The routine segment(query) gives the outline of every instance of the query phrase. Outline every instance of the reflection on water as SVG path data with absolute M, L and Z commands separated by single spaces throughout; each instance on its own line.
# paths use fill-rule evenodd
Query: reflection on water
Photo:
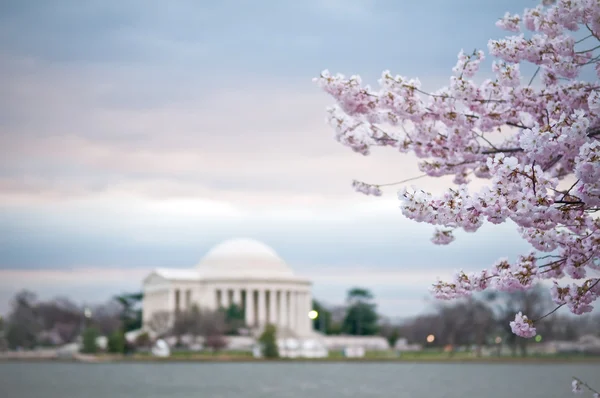
M 83 364 L 61 363 L 1 363 L 0 368 L 0 396 L 8 398 L 154 398 L 158 397 L 179 398 L 244 398 L 288 397 L 292 398 L 343 397 L 423 397 L 474 398 L 537 397 L 572 397 L 570 390 L 571 376 L 576 375 L 591 382 L 600 379 L 600 364 L 557 365 L 553 364 L 485 364 L 330 363 L 155 363 Z

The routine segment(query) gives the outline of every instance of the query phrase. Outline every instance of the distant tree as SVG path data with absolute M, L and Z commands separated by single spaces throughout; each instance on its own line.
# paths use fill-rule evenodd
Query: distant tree
M 161 338 L 167 335 L 170 331 L 172 326 L 171 324 L 173 316 L 170 312 L 166 311 L 159 311 L 153 313 L 149 320 L 147 325 L 150 330 L 157 335 L 158 338 Z
M 108 336 L 107 347 L 107 351 L 111 353 L 120 354 L 125 353 L 126 347 L 126 340 L 125 335 L 123 330 L 116 330 Z
M 263 357 L 270 359 L 279 358 L 279 353 L 277 343 L 276 335 L 277 333 L 275 325 L 267 325 L 264 331 L 259 338 L 259 344 L 261 345 L 261 349 Z
M 80 316 L 81 310 L 77 305 L 68 298 L 59 297 L 52 300 L 38 302 L 37 307 L 37 311 L 43 324 L 44 329 L 49 330 L 57 323 L 78 323 L 80 320 Z
M 454 305 L 444 305 L 438 307 L 438 315 L 441 321 L 443 334 L 436 336 L 436 339 L 452 347 L 449 355 L 453 354 L 455 346 L 464 344 L 468 342 L 468 336 L 463 333 L 469 326 L 470 321 L 463 305 L 458 303 Z
M 206 347 L 210 349 L 215 353 L 223 349 L 227 346 L 227 341 L 224 335 L 222 334 L 213 334 L 206 337 L 205 338 L 204 343 L 205 347 Z
M 394 325 L 387 321 L 381 323 L 379 328 L 379 332 L 382 337 L 386 338 L 390 347 L 394 348 L 396 343 L 400 336 L 400 332 L 399 331 L 398 326 Z
M 453 347 L 458 346 L 469 346 L 476 345 L 476 354 L 480 357 L 482 348 L 488 337 L 496 329 L 496 320 L 494 314 L 489 306 L 483 301 L 473 298 L 463 300 L 445 305 L 438 306 L 437 313 L 441 323 L 441 328 L 435 336 L 439 343 L 442 343 Z
M 471 320 L 470 330 L 473 337 L 471 343 L 477 345 L 477 349 L 476 353 L 478 357 L 482 355 L 482 349 L 491 333 L 493 333 L 497 326 L 496 320 L 492 309 L 482 301 L 471 298 L 466 301 L 465 308 L 467 315 Z
M 409 343 L 414 344 L 425 344 L 427 336 L 431 334 L 438 337 L 432 342 L 426 344 L 429 346 L 437 346 L 443 343 L 443 339 L 438 338 L 443 335 L 443 327 L 441 317 L 437 314 L 424 314 L 404 322 L 399 328 L 400 334 L 406 338 Z
M 135 341 L 135 345 L 138 347 L 146 348 L 150 347 L 151 343 L 150 335 L 146 332 L 142 332 L 136 337 Z
M 125 293 L 114 297 L 115 300 L 120 303 L 122 308 L 121 310 L 120 317 L 122 326 L 125 332 L 141 329 L 142 325 L 142 317 L 141 304 L 143 297 L 143 292 L 135 292 L 133 293 Z
M 42 324 L 42 328 L 47 331 L 53 331 L 58 335 L 63 343 L 73 342 L 81 331 L 82 319 L 82 312 L 79 306 L 67 298 L 58 297 L 52 300 L 39 302 L 36 307 L 36 311 Z
M 374 297 L 372 293 L 368 289 L 357 287 L 353 287 L 348 291 L 347 296 L 347 301 L 351 303 L 362 302 L 370 302 Z
M 222 311 L 200 310 L 197 306 L 193 306 L 190 312 L 190 331 L 193 336 L 203 336 L 205 347 L 209 348 L 214 352 L 218 351 L 226 346 L 225 333 L 227 329 L 226 318 L 226 314 Z
M 37 337 L 43 326 L 36 311 L 37 298 L 35 294 L 28 291 L 24 290 L 17 293 L 12 301 L 12 308 L 8 318 L 5 335 L 6 341 L 11 349 L 21 348 L 32 349 L 37 343 Z
M 181 332 L 185 334 L 189 334 L 193 336 L 195 341 L 196 338 L 202 336 L 203 338 L 206 334 L 207 321 L 209 322 L 211 321 L 206 318 L 209 314 L 205 311 L 201 311 L 197 305 L 193 305 L 190 309 L 179 314 L 181 326 Z M 221 311 L 220 314 L 224 317 L 223 313 Z
M 330 334 L 332 321 L 332 316 L 331 312 L 323 305 L 317 300 L 313 300 L 312 305 L 313 310 L 317 312 L 319 316 L 312 321 L 314 330 L 326 334 Z
M 513 333 L 509 324 L 514 318 L 514 313 L 520 311 L 527 314 L 532 319 L 537 320 L 543 317 L 553 306 L 550 294 L 539 284 L 528 290 L 524 291 L 492 293 L 488 294 L 488 300 L 495 305 L 495 310 L 499 324 L 502 329 L 505 336 L 504 342 L 510 347 L 513 355 L 517 354 L 518 349 L 522 356 L 526 356 L 528 347 L 529 339 L 517 336 Z M 537 323 L 543 330 L 543 323 Z
M 394 348 L 396 344 L 400 337 L 400 335 L 398 329 L 394 328 L 396 329 L 393 329 L 392 333 L 386 337 L 387 341 L 391 348 Z
M 81 352 L 88 354 L 94 354 L 98 352 L 98 346 L 96 341 L 99 335 L 98 330 L 92 327 L 88 327 L 83 332 L 83 342 Z
M 118 330 L 122 329 L 123 327 L 121 316 L 121 306 L 119 302 L 115 300 L 111 300 L 101 305 L 94 306 L 91 311 L 92 315 L 91 323 L 98 331 L 102 336 L 108 336 Z
M 233 303 L 229 307 L 221 310 L 224 314 L 225 328 L 226 328 L 225 333 L 227 335 L 237 335 L 239 330 L 245 326 L 245 309 Z
M 378 330 L 378 316 L 375 304 L 372 302 L 373 296 L 369 290 L 355 287 L 348 291 L 347 300 L 348 305 L 345 317 L 343 323 L 343 332 L 353 335 L 375 335 Z
M 0 315 L 0 352 L 6 351 L 8 348 L 8 344 L 6 341 L 5 334 L 6 330 L 6 326 L 4 318 Z
M 182 337 L 187 334 L 197 335 L 195 331 L 195 313 L 196 309 L 192 309 L 191 311 L 176 311 L 173 315 L 173 323 L 170 332 L 176 339 L 176 346 L 181 346 L 182 342 Z
M 344 321 L 346 314 L 347 309 L 345 305 L 340 305 L 332 307 L 329 311 L 330 313 L 331 322 L 329 326 L 328 335 L 338 335 L 343 333 L 343 327 Z

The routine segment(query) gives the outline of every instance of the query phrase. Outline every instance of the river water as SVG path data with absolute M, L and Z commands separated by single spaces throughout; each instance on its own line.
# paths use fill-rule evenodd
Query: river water
M 372 363 L 118 363 L 111 364 L 30 363 L 0 363 L 0 398 L 239 398 L 265 398 L 269 397 L 310 398 L 362 397 L 437 398 L 441 397 L 454 398 L 548 398 L 573 397 L 570 388 L 571 376 L 577 376 L 600 387 L 600 364 L 482 364 Z

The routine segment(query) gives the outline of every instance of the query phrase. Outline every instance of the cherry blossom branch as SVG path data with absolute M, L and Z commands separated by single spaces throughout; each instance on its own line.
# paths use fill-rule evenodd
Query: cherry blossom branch
M 578 44 L 588 39 L 589 38 L 594 37 L 594 35 L 592 34 L 589 35 L 579 40 L 575 41 L 575 44 Z
M 535 78 L 538 74 L 540 72 L 541 68 L 539 65 L 536 70 L 530 80 L 528 84 L 528 86 L 532 86 L 531 85 L 533 82 Z
M 600 89 L 596 79 L 586 82 L 578 80 L 585 65 L 595 64 L 596 75 L 600 78 L 600 69 L 597 43 L 578 44 L 598 35 L 594 30 L 600 17 L 600 3 L 585 0 L 553 1 L 546 0 L 543 7 L 525 10 L 522 16 L 506 14 L 496 25 L 517 34 L 488 42 L 488 53 L 497 59 L 491 66 L 497 78 L 474 80 L 485 54 L 480 50 L 469 55 L 461 51 L 448 86 L 431 93 L 424 92 L 418 80 L 382 73 L 379 91 L 363 86 L 359 76 L 348 78 L 323 72 L 317 83 L 335 99 L 337 106 L 330 117 L 338 142 L 366 156 L 372 146 L 392 146 L 423 159 L 418 166 L 430 177 L 453 175 L 457 188 L 438 195 L 402 187 L 398 195 L 403 215 L 412 220 L 437 226 L 432 241 L 437 244 L 448 244 L 454 240 L 453 229 L 475 232 L 485 223 L 499 224 L 510 220 L 519 226 L 523 238 L 538 252 L 552 252 L 551 257 L 522 256 L 515 262 L 500 261 L 491 269 L 468 275 L 461 273 L 451 283 L 439 282 L 432 287 L 437 298 L 452 299 L 490 288 L 506 291 L 527 290 L 539 279 L 584 278 L 587 272 L 598 269 L 600 253 L 599 220 L 591 215 L 600 209 Z M 551 288 L 556 305 L 567 306 L 575 315 L 591 311 L 593 303 L 600 295 L 595 279 L 590 279 L 582 287 L 575 285 Z M 514 333 L 528 337 L 535 335 L 533 321 L 518 313 L 511 325 Z M 354 181 L 354 189 L 368 194 L 381 195 L 380 186 Z M 536 65 L 536 71 L 530 80 L 521 77 L 520 66 L 527 62 Z M 489 180 L 489 184 L 475 191 L 468 184 L 467 176 Z M 399 126 L 405 133 L 402 137 L 384 132 L 377 125 Z M 578 41 L 570 34 L 583 24 L 591 34 Z M 557 189 L 560 181 L 571 175 L 576 182 L 566 191 Z M 503 143 L 494 144 L 490 135 L 499 132 L 508 135 Z M 531 87 L 537 77 L 542 88 Z M 550 259 L 546 265 L 536 265 L 544 258 Z M 534 34 L 520 34 L 524 27 Z M 409 134 L 405 126 L 412 126 Z
M 532 321 L 534 322 L 534 323 L 542 320 L 556 312 L 559 309 L 565 305 L 566 304 L 563 304 L 559 305 L 551 311 L 548 313 Z
M 591 34 L 593 36 L 597 39 L 600 40 L 600 36 L 597 35 L 591 28 L 588 23 L 583 24 L 585 25 L 588 30 Z
M 600 394 L 600 392 L 597 390 L 593 388 L 588 384 L 580 379 L 574 376 L 573 375 L 572 389 L 574 393 L 578 393 L 582 392 L 581 386 L 582 388 L 582 386 L 586 388 L 591 392 L 594 394 L 594 398 L 599 398 Z

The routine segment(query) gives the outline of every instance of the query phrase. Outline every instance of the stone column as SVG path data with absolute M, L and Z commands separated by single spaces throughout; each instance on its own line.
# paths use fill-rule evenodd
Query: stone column
M 176 298 L 175 297 L 176 293 L 176 289 L 172 287 L 168 290 L 167 296 L 168 294 L 168 310 L 170 314 L 170 319 L 169 324 L 170 322 L 171 327 L 173 327 L 175 323 Z
M 312 331 L 313 329 L 313 324 L 312 320 L 308 317 L 308 313 L 313 309 L 312 306 L 312 299 L 310 291 L 306 291 L 308 292 L 305 292 L 305 301 L 307 309 L 306 308 L 305 317 L 307 326 L 306 327 L 306 332 L 308 333 Z
M 289 314 L 289 325 L 292 331 L 296 332 L 297 330 L 298 325 L 297 320 L 298 320 L 297 315 L 297 293 L 294 289 L 289 292 L 290 295 L 289 300 L 289 305 L 290 309 Z
M 305 293 L 301 291 L 298 293 L 299 309 L 298 314 L 299 326 L 298 330 L 300 335 L 302 336 L 306 334 L 306 328 L 308 319 L 306 306 Z
M 237 306 L 241 306 L 242 301 L 241 298 L 241 290 L 237 287 L 233 289 L 233 303 L 237 305 Z
M 213 290 L 214 304 L 213 309 L 218 311 L 220 303 L 219 299 L 222 299 L 222 295 L 221 290 L 220 288 L 216 288 Z
M 264 327 L 266 323 L 266 291 L 263 289 L 259 289 L 258 292 L 258 323 L 259 327 Z
M 252 327 L 254 327 L 254 292 L 251 288 L 246 289 L 245 313 L 245 317 L 247 326 Z
M 279 310 L 278 325 L 284 329 L 290 328 L 289 327 L 288 321 L 289 317 L 288 312 L 288 308 L 287 291 L 285 290 L 279 290 Z
M 169 288 L 167 292 L 167 311 L 171 313 L 173 313 L 175 309 L 175 289 L 173 288 Z
M 269 298 L 269 323 L 276 325 L 278 324 L 277 303 L 277 291 L 274 289 L 270 289 L 269 292 L 270 297 Z

